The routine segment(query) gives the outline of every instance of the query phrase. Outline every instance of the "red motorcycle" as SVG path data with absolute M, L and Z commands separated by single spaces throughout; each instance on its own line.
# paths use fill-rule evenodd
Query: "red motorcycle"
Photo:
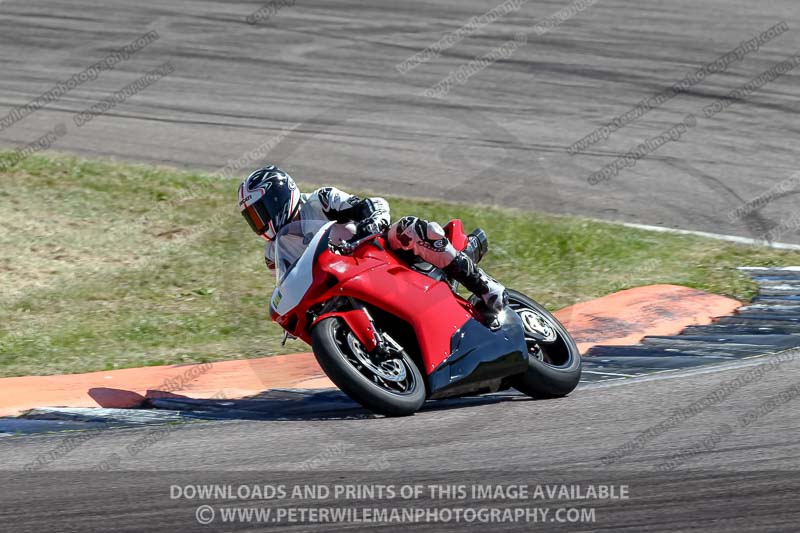
M 277 237 L 275 257 L 278 281 L 270 303 L 271 316 L 286 332 L 285 337 L 299 338 L 311 345 L 318 363 L 332 381 L 352 399 L 373 412 L 391 416 L 410 415 L 420 409 L 426 400 L 492 392 L 513 388 L 536 399 L 566 396 L 577 386 L 581 373 L 581 358 L 575 343 L 560 322 L 538 303 L 517 291 L 509 290 L 509 306 L 489 325 L 484 325 L 477 298 L 465 299 L 457 293 L 458 285 L 437 268 L 389 250 L 381 233 L 352 242 L 345 240 L 353 235 L 343 225 L 325 221 L 294 221 L 283 228 Z M 458 250 L 462 250 L 478 262 L 488 250 L 485 234 L 479 229 L 467 236 L 459 219 L 445 225 L 447 236 Z

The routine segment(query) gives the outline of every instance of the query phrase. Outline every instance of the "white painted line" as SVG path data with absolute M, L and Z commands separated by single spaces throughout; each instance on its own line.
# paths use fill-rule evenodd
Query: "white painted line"
M 638 377 L 635 375 L 625 374 L 608 372 L 594 371 L 586 370 L 582 370 L 582 373 L 593 374 L 602 375 L 606 375 L 624 377 L 631 377 L 629 378 Z
M 753 310 L 775 309 L 776 310 L 793 311 L 798 310 L 800 306 L 784 305 L 758 304 L 751 304 L 753 305 L 744 306 L 737 309 L 737 311 L 741 312 Z
M 622 222 L 621 225 L 632 228 L 657 232 L 698 236 L 742 244 L 755 245 L 778 249 L 793 250 L 800 250 L 800 244 L 796 244 L 772 242 L 768 242 L 762 239 L 756 239 L 732 235 L 718 234 L 714 233 L 690 230 L 686 230 L 657 226 Z M 800 267 L 790 267 L 785 270 L 793 269 L 800 270 Z
M 784 267 L 739 267 L 740 270 L 751 271 L 761 271 L 772 270 L 783 271 L 796 272 L 800 271 L 800 266 L 788 266 Z

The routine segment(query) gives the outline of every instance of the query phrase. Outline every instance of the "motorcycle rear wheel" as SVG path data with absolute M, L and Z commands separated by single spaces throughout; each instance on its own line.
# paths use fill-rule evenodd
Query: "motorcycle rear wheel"
M 510 379 L 511 386 L 530 397 L 541 399 L 563 397 L 573 391 L 580 381 L 582 363 L 580 354 L 574 341 L 561 323 L 545 308 L 520 292 L 508 289 L 509 307 L 519 315 L 526 330 L 526 343 L 528 347 L 528 370 L 524 373 Z M 545 340 L 533 338 L 542 336 Z
M 380 361 L 367 353 L 344 321 L 335 317 L 322 319 L 311 331 L 312 349 L 319 364 L 335 385 L 352 399 L 373 412 L 387 416 L 406 416 L 411 415 L 420 409 L 426 400 L 426 391 L 423 378 L 417 366 L 405 351 L 400 357 Z

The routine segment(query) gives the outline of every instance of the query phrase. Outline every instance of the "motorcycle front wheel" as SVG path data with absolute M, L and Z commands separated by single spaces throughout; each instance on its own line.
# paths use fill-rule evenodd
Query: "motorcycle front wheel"
M 540 399 L 562 397 L 573 391 L 579 383 L 582 365 L 580 353 L 574 341 L 561 323 L 541 305 L 518 291 L 508 290 L 509 298 L 509 306 L 521 319 L 525 333 L 528 350 L 528 368 L 526 372 L 510 379 L 512 387 L 529 396 Z
M 388 416 L 406 416 L 411 415 L 420 409 L 426 400 L 426 390 L 422 375 L 413 360 L 404 351 L 401 356 L 385 357 L 367 353 L 345 322 L 339 318 L 333 317 L 321 320 L 311 331 L 312 347 L 316 359 L 328 377 L 346 394 L 352 399 L 373 412 Z

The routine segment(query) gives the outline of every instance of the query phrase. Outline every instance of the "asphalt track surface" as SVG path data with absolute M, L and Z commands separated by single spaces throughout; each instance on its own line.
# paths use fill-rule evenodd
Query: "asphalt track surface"
M 785 376 L 797 374 L 800 359 L 793 359 L 734 389 L 725 399 L 708 406 L 605 465 L 603 457 L 747 372 L 752 366 L 648 379 L 630 383 L 590 385 L 564 399 L 544 401 L 515 400 L 421 412 L 413 417 L 395 419 L 326 415 L 314 420 L 206 422 L 182 425 L 149 440 L 146 448 L 136 444 L 153 429 L 120 429 L 101 431 L 36 473 L 3 471 L 0 495 L 0 523 L 19 531 L 110 529 L 130 531 L 160 527 L 172 530 L 195 530 L 194 509 L 200 504 L 231 505 L 237 502 L 170 500 L 170 485 L 203 484 L 332 483 L 583 483 L 628 483 L 630 500 L 598 503 L 595 524 L 566 524 L 563 530 L 658 531 L 795 531 L 800 510 L 797 506 L 800 411 L 795 399 L 777 401 L 755 418 L 747 414 L 792 385 Z M 67 437 L 61 434 L 0 439 L 0 455 L 5 469 L 19 469 L 39 455 L 55 451 Z M 698 446 L 708 438 L 706 448 L 688 455 L 671 471 L 658 473 L 657 468 L 683 451 Z M 116 455 L 113 472 L 87 473 Z M 463 524 L 426 525 L 432 530 L 461 528 Z M 420 506 L 420 501 L 391 501 L 394 506 Z M 493 501 L 514 507 L 520 502 Z M 765 364 L 754 360 L 741 364 Z M 559 525 L 546 524 L 543 531 Z
M 401 75 L 395 66 L 499 3 L 494 1 L 382 2 L 299 0 L 255 25 L 244 20 L 264 5 L 259 2 L 170 0 L 156 3 L 73 0 L 7 0 L 0 5 L 0 70 L 0 114 L 22 105 L 148 31 L 156 30 L 161 38 L 138 53 L 0 133 L 0 147 L 32 142 L 62 121 L 69 129 L 51 148 L 83 154 L 215 170 L 244 157 L 237 176 L 268 159 L 280 163 L 302 181 L 422 197 L 444 198 L 755 237 L 786 221 L 776 240 L 800 242 L 790 218 L 796 199 L 794 188 L 771 195 L 767 206 L 733 223 L 727 213 L 797 173 L 799 71 L 791 70 L 715 116 L 705 119 L 702 109 L 800 50 L 800 8 L 795 0 L 674 0 L 670 2 L 600 1 L 540 37 L 533 26 L 570 4 L 553 0 L 531 2 L 480 29 L 431 60 Z M 751 52 L 576 156 L 565 149 L 600 126 L 782 21 L 790 28 Z M 698 117 L 696 126 L 606 181 L 591 186 L 587 177 L 619 156 L 690 115 Z M 528 40 L 508 57 L 477 73 L 440 99 L 420 95 L 463 65 L 513 39 L 521 31 Z M 169 60 L 176 71 L 78 129 L 74 115 Z
M 270 156 L 305 181 L 419 196 L 481 202 L 756 237 L 790 215 L 797 196 L 785 193 L 747 220 L 731 224 L 726 213 L 796 173 L 798 75 L 792 71 L 711 119 L 702 118 L 702 108 L 800 49 L 800 8 L 794 0 L 641 2 L 602 0 L 542 37 L 529 32 L 527 44 L 437 100 L 419 94 L 463 64 L 514 37 L 567 4 L 553 1 L 530 3 L 444 52 L 442 56 L 401 75 L 394 65 L 496 4 L 492 2 L 382 3 L 301 0 L 257 26 L 243 20 L 262 5 L 256 2 L 171 1 L 155 3 L 6 0 L 0 4 L 0 41 L 3 45 L 0 111 L 23 104 L 145 32 L 156 29 L 162 37 L 134 57 L 1 132 L 0 143 L 9 147 L 30 142 L 62 122 L 69 130 L 52 148 L 97 156 L 216 170 L 268 143 Z M 631 499 L 597 513 L 597 523 L 565 526 L 568 530 L 651 531 L 796 531 L 800 413 L 796 398 L 776 400 L 773 408 L 743 428 L 738 419 L 793 384 L 800 362 L 786 363 L 607 466 L 601 458 L 745 370 L 735 369 L 588 387 L 563 400 L 497 402 L 426 411 L 407 419 L 321 417 L 315 420 L 201 422 L 181 426 L 134 456 L 126 448 L 150 434 L 151 429 L 114 429 L 96 435 L 35 474 L 21 472 L 22 466 L 62 445 L 64 434 L 0 438 L 0 523 L 5 531 L 195 529 L 194 502 L 169 500 L 169 486 L 174 483 L 269 482 L 294 471 L 291 480 L 410 483 L 433 478 L 458 483 L 489 481 L 631 483 Z M 565 148 L 619 114 L 782 20 L 793 29 L 581 154 L 570 157 Z M 588 176 L 640 142 L 669 128 L 690 113 L 699 116 L 697 127 L 606 182 L 590 186 Z M 72 116 L 169 59 L 176 72 L 78 129 Z M 683 449 L 710 442 L 670 473 L 653 471 Z M 114 473 L 87 474 L 114 456 Z M 433 524 L 430 529 L 462 529 L 462 524 Z M 779 240 L 800 242 L 788 231 Z M 726 423 L 733 431 L 717 438 Z

